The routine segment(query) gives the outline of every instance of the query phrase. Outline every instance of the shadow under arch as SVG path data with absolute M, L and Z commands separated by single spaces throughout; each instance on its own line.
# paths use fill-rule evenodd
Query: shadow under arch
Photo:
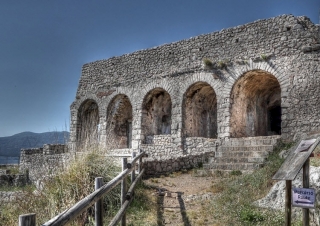
M 279 82 L 275 76 L 268 72 L 261 70 L 252 70 L 243 74 L 233 85 L 230 96 L 230 111 L 231 115 L 230 120 L 230 137 L 234 138 L 275 135 L 281 135 L 281 90 Z
M 141 132 L 144 137 L 144 142 L 147 143 L 147 137 L 150 136 L 164 134 L 171 134 L 171 130 L 172 104 L 171 98 L 168 92 L 162 88 L 154 88 L 145 95 L 142 105 L 142 111 L 141 126 L 142 130 Z
M 131 148 L 132 134 L 132 106 L 128 96 L 122 94 L 118 94 L 111 100 L 108 106 L 107 111 L 106 134 L 106 147 L 112 149 L 116 148 L 118 149 L 127 148 Z
M 214 90 L 208 83 L 202 82 L 196 82 L 188 88 L 183 97 L 182 110 L 182 114 L 183 122 L 182 124 L 184 137 L 194 137 L 217 138 L 217 99 L 216 94 Z
M 80 150 L 94 143 L 96 144 L 98 141 L 98 137 L 99 115 L 99 111 L 97 103 L 93 100 L 89 99 L 83 102 L 80 106 L 78 110 L 77 117 L 77 127 L 76 138 L 78 150 Z

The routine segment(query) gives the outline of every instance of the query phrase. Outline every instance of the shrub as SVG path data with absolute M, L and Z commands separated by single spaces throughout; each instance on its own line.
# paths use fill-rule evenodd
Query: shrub
M 241 208 L 240 213 L 240 219 L 242 222 L 255 223 L 266 220 L 265 219 L 264 216 L 259 212 L 255 211 L 254 209 L 249 206 L 245 206 Z
M 213 66 L 213 62 L 209 59 L 207 58 L 205 58 L 204 57 L 203 62 L 206 67 L 212 67 Z
M 238 176 L 242 175 L 242 172 L 239 170 L 232 170 L 230 173 L 231 176 Z
M 261 54 L 260 58 L 264 61 L 267 61 L 268 60 L 268 56 L 264 54 Z

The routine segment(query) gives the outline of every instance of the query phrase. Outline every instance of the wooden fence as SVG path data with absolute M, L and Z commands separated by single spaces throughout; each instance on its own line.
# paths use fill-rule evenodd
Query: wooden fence
M 61 226 L 66 224 L 70 222 L 94 204 L 95 206 L 95 226 L 103 226 L 103 212 L 102 198 L 109 192 L 117 185 L 121 182 L 121 207 L 116 215 L 109 224 L 109 226 L 113 226 L 117 224 L 121 221 L 121 225 L 124 226 L 126 225 L 126 211 L 129 205 L 133 199 L 134 190 L 138 182 L 144 173 L 145 169 L 142 169 L 142 158 L 145 154 L 145 152 L 141 152 L 136 157 L 136 153 L 132 153 L 132 162 L 127 164 L 127 158 L 122 158 L 122 172 L 110 181 L 107 184 L 103 185 L 102 177 L 95 178 L 95 191 L 90 194 L 81 200 L 73 206 L 53 218 L 42 225 L 43 226 Z M 36 214 L 32 213 L 31 214 L 19 215 L 19 226 L 36 226 Z M 127 189 L 127 177 L 131 172 L 131 184 L 129 189 Z M 136 167 L 138 165 L 138 176 L 135 175 Z

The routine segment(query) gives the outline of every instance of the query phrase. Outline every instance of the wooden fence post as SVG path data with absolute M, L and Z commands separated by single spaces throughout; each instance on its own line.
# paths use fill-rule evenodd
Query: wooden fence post
M 127 186 L 127 177 L 124 177 L 121 184 L 121 205 L 123 205 L 126 200 Z M 122 165 L 122 171 L 126 170 L 127 168 L 127 158 L 123 158 Z M 126 226 L 126 214 L 124 214 L 121 220 L 121 226 Z
M 285 226 L 291 226 L 291 195 L 292 185 L 292 181 L 290 180 L 286 180 L 285 197 Z
M 103 226 L 103 200 L 101 197 L 95 204 L 95 226 Z M 95 190 L 97 190 L 101 187 L 103 186 L 103 178 L 101 177 L 96 177 L 95 180 Z
M 132 184 L 135 179 L 135 168 L 136 170 L 135 163 L 133 166 L 132 164 L 133 170 L 131 174 L 131 182 Z M 132 154 L 132 158 L 133 160 L 136 156 L 136 152 L 133 152 Z
M 310 158 L 308 158 L 305 162 L 303 166 L 303 188 L 309 188 L 309 174 Z M 303 226 L 309 226 L 309 209 L 307 208 L 302 208 L 303 218 Z
M 36 214 L 34 213 L 29 214 L 19 215 L 19 226 L 36 226 Z

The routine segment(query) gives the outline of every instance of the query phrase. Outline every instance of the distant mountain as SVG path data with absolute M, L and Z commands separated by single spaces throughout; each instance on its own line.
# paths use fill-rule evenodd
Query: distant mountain
M 0 137 L 0 156 L 5 156 L 16 157 L 20 156 L 20 151 L 21 149 L 41 147 L 45 144 L 63 144 L 67 142 L 69 138 L 69 132 L 63 131 L 61 132 L 48 132 L 42 133 L 24 132 L 7 137 Z

